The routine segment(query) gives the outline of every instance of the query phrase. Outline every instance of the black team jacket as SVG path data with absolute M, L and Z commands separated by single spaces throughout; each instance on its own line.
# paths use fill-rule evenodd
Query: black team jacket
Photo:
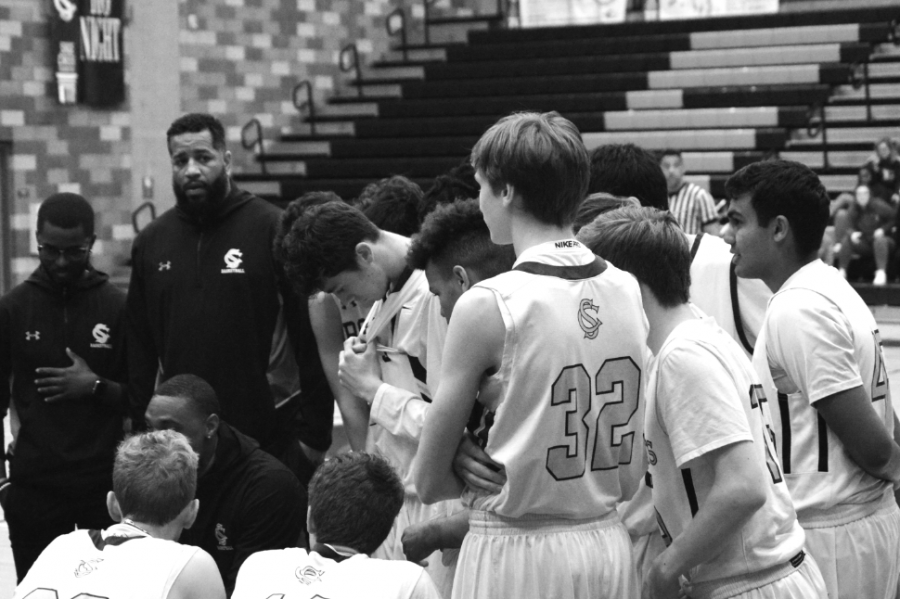
M 196 374 L 211 384 L 219 397 L 222 418 L 259 442 L 263 448 L 280 457 L 289 438 L 298 438 L 315 449 L 326 450 L 331 442 L 333 399 L 324 376 L 309 319 L 307 303 L 292 292 L 273 257 L 272 245 L 282 210 L 232 185 L 230 194 L 218 205 L 215 215 L 201 223 L 177 207 L 166 212 L 140 232 L 132 247 L 132 274 L 128 297 L 129 349 L 129 383 L 135 411 L 143 414 L 155 386 L 159 366 L 165 378 L 184 373 Z M 300 412 L 286 422 L 276 416 L 273 395 L 268 377 L 273 350 L 288 346 L 298 366 L 301 390 Z M 278 334 L 287 329 L 287 338 Z
M 294 474 L 272 456 L 258 448 L 257 443 L 221 421 L 218 433 L 218 443 L 212 467 L 199 478 L 196 498 L 200 501 L 198 516 L 192 527 L 183 531 L 180 542 L 201 547 L 213 557 L 222 576 L 228 596 L 232 593 L 240 566 L 253 553 L 266 550 L 297 547 L 306 517 L 306 495 Z
M 0 375 L 6 383 L 0 386 L 0 414 L 5 414 L 12 398 L 20 423 L 14 454 L 9 460 L 11 483 L 52 490 L 63 496 L 77 496 L 85 490 L 111 490 L 111 474 L 116 446 L 123 436 L 123 420 L 127 405 L 125 389 L 119 402 L 112 403 L 106 398 L 87 397 L 47 403 L 37 391 L 35 369 L 39 367 L 69 367 L 73 362 L 64 351 L 67 347 L 84 360 L 97 376 L 121 383 L 125 382 L 125 293 L 108 282 L 108 276 L 89 267 L 84 277 L 67 287 L 58 286 L 40 266 L 29 278 L 0 299 Z

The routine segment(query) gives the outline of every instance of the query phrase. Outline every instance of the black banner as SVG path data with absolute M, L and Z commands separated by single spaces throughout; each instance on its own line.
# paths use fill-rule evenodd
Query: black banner
M 125 98 L 123 49 L 122 44 L 124 0 L 48 0 L 52 6 L 51 35 L 56 58 L 57 99 L 62 104 L 81 103 L 99 107 L 113 106 L 122 102 Z

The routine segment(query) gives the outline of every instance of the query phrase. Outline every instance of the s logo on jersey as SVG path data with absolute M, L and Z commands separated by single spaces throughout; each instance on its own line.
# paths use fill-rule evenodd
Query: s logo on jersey
M 298 567 L 295 571 L 295 575 L 299 581 L 305 585 L 310 585 L 314 583 L 321 583 L 321 577 L 324 572 L 316 569 L 311 566 L 305 566 L 303 567 Z
M 90 574 L 95 571 L 104 560 L 100 558 L 97 558 L 86 561 L 82 560 L 75 570 L 73 575 L 77 578 L 81 578 Z
M 604 323 L 597 318 L 599 311 L 599 306 L 593 304 L 591 299 L 581 299 L 580 308 L 577 316 L 579 325 L 585 334 L 585 338 L 593 340 L 598 336 L 600 326 Z
M 228 539 L 225 528 L 221 523 L 217 523 L 215 529 L 214 534 L 217 540 L 218 544 L 217 550 L 233 550 L 233 547 L 228 544 Z
M 95 342 L 90 345 L 91 348 L 100 348 L 111 349 L 112 345 L 108 343 L 110 336 L 110 328 L 105 324 L 99 323 L 93 328 L 92 333 Z
M 221 270 L 222 274 L 239 273 L 244 273 L 244 269 L 240 268 L 242 261 L 242 251 L 236 248 L 229 249 L 224 256 L 224 260 L 226 268 Z

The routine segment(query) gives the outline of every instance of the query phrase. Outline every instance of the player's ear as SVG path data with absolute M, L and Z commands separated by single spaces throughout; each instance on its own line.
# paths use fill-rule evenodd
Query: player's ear
M 199 499 L 194 499 L 183 509 L 181 515 L 184 529 L 190 529 L 193 525 L 199 512 Z
M 111 519 L 116 522 L 121 522 L 124 517 L 122 513 L 117 499 L 113 491 L 109 491 L 107 495 L 107 507 L 108 513 Z
M 316 528 L 313 521 L 310 508 L 308 508 L 306 521 L 307 525 L 307 529 L 308 533 L 313 535 L 316 534 Z
M 516 196 L 515 189 L 510 183 L 506 183 L 501 191 L 500 196 L 501 202 L 504 207 L 509 207 L 512 203 Z
M 782 243 L 787 238 L 790 231 L 790 225 L 786 217 L 782 215 L 775 216 L 770 223 L 770 232 L 771 230 L 773 240 L 777 243 Z
M 205 425 L 205 435 L 207 439 L 211 439 L 217 432 L 219 427 L 220 421 L 218 414 L 211 414 L 206 418 Z
M 374 251 L 371 245 L 368 241 L 361 241 L 356 245 L 355 249 L 358 261 L 363 261 L 361 263 L 370 264 L 374 261 Z
M 460 265 L 455 265 L 452 270 L 452 277 L 454 282 L 459 285 L 463 292 L 467 291 L 474 283 L 466 269 Z

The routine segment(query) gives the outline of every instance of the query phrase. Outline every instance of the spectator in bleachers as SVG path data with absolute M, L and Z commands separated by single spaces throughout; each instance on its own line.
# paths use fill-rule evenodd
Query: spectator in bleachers
M 876 269 L 873 282 L 876 285 L 884 285 L 887 281 L 887 270 L 888 260 L 895 240 L 889 235 L 896 213 L 895 208 L 887 201 L 879 197 L 873 197 L 869 185 L 859 185 L 855 190 L 853 202 L 846 208 L 839 208 L 834 216 L 835 226 L 835 238 L 839 240 L 835 247 L 835 252 L 838 257 L 841 274 L 846 278 L 848 269 L 854 257 L 874 257 Z
M 709 192 L 697 185 L 683 180 L 686 171 L 680 150 L 665 150 L 661 156 L 660 165 L 666 178 L 667 188 L 669 196 L 669 209 L 687 234 L 696 234 L 702 232 L 718 235 L 720 230 L 719 215 L 717 211 L 715 202 Z
M 890 193 L 886 199 L 896 202 L 900 197 L 894 199 L 900 189 L 900 158 L 894 145 L 890 138 L 884 137 L 875 144 L 875 153 L 869 158 L 864 166 L 871 170 L 872 176 L 873 196 L 883 190 Z
M 396 175 L 367 185 L 356 200 L 355 204 L 371 221 L 382 223 L 382 228 L 409 237 L 418 231 L 420 223 L 419 210 L 424 195 L 418 184 L 403 176 Z

